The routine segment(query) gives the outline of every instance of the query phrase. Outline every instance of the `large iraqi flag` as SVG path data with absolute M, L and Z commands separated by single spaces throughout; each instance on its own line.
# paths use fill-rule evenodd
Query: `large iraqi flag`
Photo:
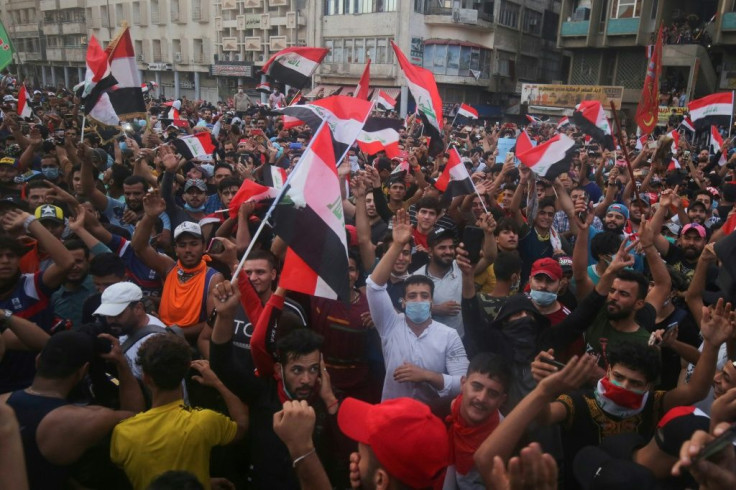
M 395 53 L 400 66 L 406 77 L 409 89 L 416 103 L 417 110 L 424 123 L 425 134 L 430 137 L 429 150 L 430 156 L 435 156 L 444 151 L 443 130 L 444 126 L 442 102 L 433 73 L 429 70 L 411 64 L 397 45 L 391 40 L 391 45 Z
M 306 87 L 311 81 L 311 77 L 330 50 L 325 48 L 303 47 L 290 47 L 278 52 L 271 57 L 262 68 L 262 72 L 272 79 L 300 89 Z
M 604 149 L 613 150 L 615 149 L 611 128 L 602 105 L 599 101 L 584 101 L 577 105 L 573 114 L 573 119 L 577 127 L 590 136 L 601 145 Z
M 348 267 L 347 242 L 341 194 L 329 125 L 324 123 L 318 130 L 293 172 L 273 213 L 274 218 L 273 225 L 274 231 L 288 246 L 279 285 L 289 290 L 326 298 L 349 301 L 350 291 L 346 271 Z
M 703 129 L 710 125 L 723 126 L 728 126 L 732 123 L 734 96 L 733 92 L 723 92 L 714 94 L 698 99 L 694 100 L 688 104 L 688 108 L 691 120 L 694 124 L 696 129 Z
M 91 119 L 106 126 L 117 126 L 120 119 L 111 102 L 109 91 L 117 82 L 111 72 L 111 68 L 106 54 L 95 37 L 91 36 L 88 44 L 86 56 L 86 71 L 85 80 L 74 88 L 84 107 L 84 114 Z

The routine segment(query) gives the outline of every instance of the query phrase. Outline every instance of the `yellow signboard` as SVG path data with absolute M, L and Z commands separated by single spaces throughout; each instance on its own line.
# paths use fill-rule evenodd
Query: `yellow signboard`
M 658 109 L 658 126 L 666 126 L 670 117 L 670 116 L 674 115 L 680 117 L 684 116 L 688 112 L 686 107 L 659 106 Z
M 582 101 L 599 100 L 605 109 L 610 109 L 610 101 L 614 101 L 616 108 L 620 108 L 624 90 L 623 86 L 568 85 L 546 84 L 535 84 L 523 83 L 521 97 L 521 104 L 527 104 L 531 106 L 551 107 L 571 109 Z

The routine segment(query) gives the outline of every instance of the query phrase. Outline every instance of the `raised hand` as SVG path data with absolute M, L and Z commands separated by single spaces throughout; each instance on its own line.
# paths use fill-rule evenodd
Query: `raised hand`
M 539 383 L 537 389 L 541 390 L 551 399 L 555 399 L 558 395 L 576 390 L 588 379 L 590 372 L 596 367 L 596 361 L 594 357 L 587 355 L 579 356 L 575 356 L 569 361 L 563 369 L 542 379 Z
M 634 265 L 635 259 L 633 255 L 628 253 L 637 246 L 639 242 L 638 240 L 627 244 L 627 240 L 623 240 L 616 254 L 613 258 L 607 269 L 615 272 Z
M 533 443 L 521 450 L 520 456 L 511 458 L 508 463 L 508 468 L 506 468 L 500 456 L 495 456 L 493 462 L 490 485 L 492 490 L 557 490 L 558 469 L 555 459 L 549 454 L 542 452 L 541 447 L 538 443 Z
M 18 209 L 12 209 L 5 212 L 0 219 L 3 229 L 9 232 L 17 230 L 23 230 L 23 225 L 25 221 L 30 215 L 29 213 L 17 210 Z
M 715 306 L 706 307 L 702 306 L 702 316 L 700 328 L 704 340 L 715 346 L 719 346 L 733 336 L 734 326 L 731 321 L 732 304 L 724 302 L 723 298 L 719 298 Z
M 151 218 L 157 218 L 162 213 L 166 211 L 166 201 L 161 197 L 158 189 L 154 189 L 153 191 L 147 193 L 143 198 L 144 213 Z
M 166 171 L 174 173 L 178 170 L 179 164 L 179 160 L 176 156 L 173 149 L 167 145 L 159 147 L 158 154 Z
M 473 274 L 473 266 L 470 261 L 468 257 L 469 253 L 465 250 L 463 242 L 456 247 L 456 255 L 455 259 L 463 275 Z
M 86 208 L 80 204 L 75 210 L 75 216 L 71 217 L 68 222 L 70 229 L 76 234 L 84 228 L 86 213 Z
M 403 209 L 399 209 L 393 219 L 393 230 L 392 232 L 394 243 L 399 244 L 402 246 L 409 242 L 412 237 L 413 232 L 408 213 Z
M 494 217 L 493 217 L 492 213 L 488 212 L 483 214 L 478 221 L 478 225 L 484 232 L 487 235 L 493 234 L 497 226 L 497 222 L 496 222 Z
M 584 230 L 588 229 L 594 220 L 595 215 L 590 206 L 589 201 L 581 197 L 574 202 L 574 214 L 573 218 L 578 228 Z
M 215 387 L 222 382 L 220 380 L 210 366 L 209 361 L 205 360 L 195 360 L 191 362 L 191 367 L 197 371 L 200 375 L 193 375 L 191 378 L 198 383 L 205 386 Z

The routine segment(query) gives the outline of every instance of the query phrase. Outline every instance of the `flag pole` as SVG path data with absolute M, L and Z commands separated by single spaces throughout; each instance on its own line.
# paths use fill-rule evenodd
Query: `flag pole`
M 729 128 L 728 137 L 730 138 L 731 136 L 733 124 L 733 105 L 734 95 L 735 91 L 732 91 L 732 107 L 730 123 Z
M 231 277 L 231 283 L 236 282 L 238 276 L 242 269 L 247 258 L 273 212 L 289 188 L 292 177 L 296 174 L 299 167 L 303 163 L 304 159 L 316 138 L 312 139 L 292 171 L 288 176 L 283 186 L 264 216 L 257 230 L 251 238 L 250 242 L 237 267 Z M 323 120 L 318 129 L 314 132 L 315 136 L 325 125 L 327 121 Z
M 622 136 L 623 134 L 622 129 L 616 109 L 615 102 L 611 99 L 610 104 L 616 127 L 617 131 L 616 132 L 619 144 L 620 144 L 630 176 L 635 200 L 639 200 L 639 194 L 635 182 L 635 177 L 628 152 L 627 146 L 624 142 Z
M 83 119 L 80 134 L 80 144 L 84 142 L 84 134 L 86 122 L 86 115 L 87 114 L 83 115 Z

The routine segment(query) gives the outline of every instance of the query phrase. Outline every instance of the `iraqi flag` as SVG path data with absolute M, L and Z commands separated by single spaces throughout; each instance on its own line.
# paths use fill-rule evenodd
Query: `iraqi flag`
M 676 154 L 679 147 L 680 139 L 680 133 L 674 130 L 667 134 L 667 138 L 668 137 L 672 139 L 671 152 L 674 154 Z
M 424 129 L 425 135 L 430 137 L 430 143 L 428 147 L 430 156 L 435 156 L 443 152 L 445 148 L 443 140 L 443 107 L 442 102 L 433 73 L 426 69 L 411 64 L 396 44 L 391 40 L 391 45 L 395 53 L 400 66 L 407 80 L 408 87 L 416 103 L 417 110 L 424 123 Z
M 529 122 L 534 125 L 537 125 L 542 123 L 543 121 L 539 118 L 529 114 L 526 114 L 526 117 Z
M 674 171 L 678 170 L 682 168 L 680 163 L 677 159 L 673 157 L 669 164 L 668 163 L 667 171 Z
M 711 126 L 710 141 L 710 145 L 712 153 L 716 154 L 720 153 L 720 157 L 718 162 L 721 167 L 727 163 L 727 159 L 724 150 L 724 142 L 722 137 L 716 126 Z
M 265 203 L 270 204 L 279 195 L 279 190 L 272 187 L 262 185 L 246 178 L 240 188 L 231 201 L 229 205 L 229 216 L 233 217 L 237 216 L 239 208 L 243 203 L 248 202 Z
M 358 84 L 354 92 L 354 97 L 359 98 L 364 100 L 368 100 L 370 80 L 370 66 L 371 62 L 370 57 L 366 65 L 364 71 Z
M 27 118 L 32 118 L 33 114 L 31 107 L 29 103 L 29 99 L 27 90 L 24 84 L 20 88 L 18 94 L 17 108 L 17 112 L 20 117 Z
M 550 180 L 554 180 L 558 175 L 569 171 L 573 148 L 575 144 L 574 140 L 563 134 L 559 134 L 544 143 L 530 149 L 522 153 L 517 153 L 517 158 L 527 167 L 533 171 L 538 175 Z
M 362 152 L 368 155 L 374 155 L 381 151 L 385 151 L 387 156 L 391 158 L 398 156 L 400 151 L 399 146 L 400 137 L 398 132 L 403 126 L 402 120 L 387 118 L 369 117 L 357 138 L 357 142 Z
M 142 89 L 140 76 L 136 62 L 134 49 L 130 34 L 129 28 L 125 27 L 117 37 L 109 43 L 105 51 L 108 57 L 112 74 L 117 83 L 109 93 L 110 101 L 120 119 L 125 119 L 136 117 L 145 117 L 147 111 Z
M 93 35 L 89 40 L 86 58 L 87 69 L 84 81 L 75 87 L 84 107 L 84 112 L 87 117 L 103 125 L 110 126 L 117 126 L 120 119 L 111 102 L 109 91 L 117 82 L 112 74 L 107 55 L 102 49 L 95 37 Z
M 263 183 L 268 186 L 274 188 L 278 190 L 283 187 L 287 179 L 287 175 L 285 169 L 275 165 L 267 164 L 264 169 L 263 174 Z
M 443 200 L 450 200 L 457 196 L 470 194 L 475 191 L 471 178 L 466 167 L 462 162 L 456 147 L 449 150 L 449 157 L 444 170 L 434 184 L 437 189 L 443 192 Z
M 566 116 L 565 116 L 561 118 L 557 125 L 557 129 L 559 130 L 571 124 L 569 118 Z
M 215 151 L 215 147 L 212 142 L 212 138 L 210 132 L 202 132 L 195 134 L 181 137 L 173 140 L 173 143 L 177 151 L 187 160 L 209 156 Z
M 334 160 L 339 162 L 346 153 L 349 147 L 353 144 L 364 125 L 372 107 L 372 102 L 347 96 L 338 95 L 321 99 L 309 104 L 290 106 L 274 110 L 276 112 L 293 117 L 302 121 L 315 132 L 324 120 L 329 127 L 333 139 L 334 155 Z
M 386 111 L 394 110 L 396 105 L 397 101 L 394 99 L 383 90 L 379 90 L 379 94 L 375 101 L 377 105 L 383 107 Z
M 286 130 L 296 127 L 304 125 L 304 122 L 296 118 L 287 115 L 283 115 L 282 121 L 283 129 Z M 293 106 L 298 104 L 298 103 L 302 98 L 302 94 L 300 90 L 293 98 L 289 104 L 289 106 Z
M 584 101 L 577 105 L 573 114 L 573 120 L 578 128 L 580 128 L 584 133 L 588 134 L 595 140 L 605 149 L 613 151 L 615 148 L 610 125 L 600 101 Z
M 286 289 L 320 297 L 349 301 L 350 291 L 346 271 L 348 267 L 347 242 L 341 194 L 329 125 L 325 123 L 316 133 L 300 161 L 294 169 L 273 214 L 274 218 L 273 225 L 274 231 L 288 246 L 279 285 Z
M 691 132 L 695 132 L 695 126 L 690 117 L 689 116 L 685 116 L 682 121 L 680 125 L 684 128 Z
M 310 83 L 312 75 L 330 50 L 325 48 L 303 47 L 290 47 L 278 52 L 271 57 L 262 68 L 262 72 L 272 79 L 300 89 L 304 88 Z
M 534 146 L 531 139 L 526 130 L 522 130 L 517 138 L 516 145 L 516 155 L 523 153 L 533 148 Z
M 462 116 L 471 119 L 478 119 L 478 113 L 476 109 L 469 105 L 462 103 L 457 113 L 458 116 Z
M 730 126 L 733 113 L 733 92 L 723 92 L 710 95 L 693 101 L 688 104 L 689 115 L 697 130 L 703 129 L 708 126 L 712 125 Z

